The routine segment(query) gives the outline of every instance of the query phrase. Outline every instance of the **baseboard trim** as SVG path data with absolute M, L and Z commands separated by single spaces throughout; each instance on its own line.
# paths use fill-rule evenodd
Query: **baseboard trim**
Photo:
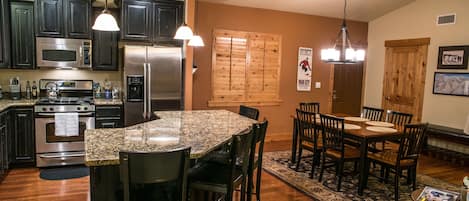
M 269 133 L 266 135 L 265 142 L 276 142 L 291 141 L 292 137 L 292 133 Z

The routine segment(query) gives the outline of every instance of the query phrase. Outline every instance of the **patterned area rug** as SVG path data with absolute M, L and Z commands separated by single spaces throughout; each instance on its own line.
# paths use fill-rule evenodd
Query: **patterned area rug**
M 363 200 L 367 201 L 376 200 L 394 200 L 394 187 L 391 179 L 395 176 L 390 173 L 390 181 L 386 184 L 379 182 L 377 178 L 369 175 L 368 185 L 364 192 L 363 196 L 359 196 L 357 192 L 358 180 L 358 174 L 353 174 L 353 163 L 346 165 L 344 169 L 344 175 L 342 183 L 341 192 L 336 192 L 335 168 L 325 169 L 322 183 L 318 182 L 319 174 L 319 168 L 316 168 L 314 179 L 310 179 L 312 156 L 305 156 L 309 154 L 306 150 L 298 171 L 295 171 L 295 164 L 291 164 L 290 157 L 290 152 L 285 151 L 283 152 L 264 152 L 263 169 L 299 190 L 310 196 L 315 200 L 339 201 L 340 200 Z M 443 181 L 424 175 L 419 174 L 417 177 L 417 188 L 422 189 L 426 186 L 432 186 L 438 188 L 450 190 L 454 191 L 458 191 L 458 187 Z M 400 186 L 400 200 L 405 201 L 412 201 L 410 195 L 412 191 L 411 186 L 407 185 L 403 177 Z M 379 175 L 379 170 L 377 167 L 376 170 L 372 170 L 374 175 Z

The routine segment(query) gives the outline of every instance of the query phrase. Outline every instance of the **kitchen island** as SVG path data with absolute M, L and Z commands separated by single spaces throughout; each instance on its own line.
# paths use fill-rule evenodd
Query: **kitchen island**
M 202 157 L 226 143 L 232 136 L 250 128 L 255 121 L 232 112 L 224 110 L 200 110 L 198 111 L 168 111 L 155 113 L 160 119 L 125 128 L 115 129 L 96 129 L 86 130 L 85 135 L 85 164 L 90 167 L 90 178 L 91 200 L 122 200 L 122 196 L 121 185 L 119 177 L 119 151 L 140 152 L 146 152 L 169 151 L 180 148 L 187 147 L 191 147 L 191 159 L 197 159 Z

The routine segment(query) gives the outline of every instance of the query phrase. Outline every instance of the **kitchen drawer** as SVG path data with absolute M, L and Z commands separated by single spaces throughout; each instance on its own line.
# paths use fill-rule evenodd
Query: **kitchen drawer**
M 95 122 L 95 128 L 119 128 L 123 127 L 123 123 L 122 119 L 118 118 L 97 118 Z
M 97 118 L 102 117 L 117 117 L 121 118 L 122 114 L 122 106 L 115 105 L 117 106 L 97 106 L 96 109 L 96 116 Z

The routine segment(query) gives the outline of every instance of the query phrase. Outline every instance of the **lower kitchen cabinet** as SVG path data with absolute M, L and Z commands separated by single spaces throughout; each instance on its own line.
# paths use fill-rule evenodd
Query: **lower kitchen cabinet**
M 14 108 L 10 109 L 11 119 L 10 138 L 10 150 L 9 148 L 10 164 L 13 166 L 35 166 L 35 136 L 34 115 L 32 107 L 23 107 L 21 108 Z
M 95 128 L 122 128 L 123 126 L 123 109 L 122 105 L 108 105 L 104 106 L 96 106 L 96 111 Z
M 3 111 L 5 112 L 0 112 L 0 182 L 8 170 L 9 161 L 8 158 L 8 132 L 9 134 L 8 129 L 10 119 L 7 111 Z

